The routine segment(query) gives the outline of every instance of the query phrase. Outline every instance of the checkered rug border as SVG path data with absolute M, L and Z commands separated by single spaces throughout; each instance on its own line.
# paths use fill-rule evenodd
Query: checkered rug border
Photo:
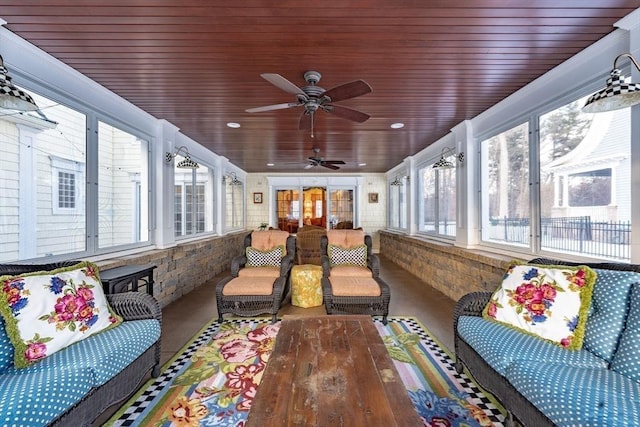
M 462 386 L 464 390 L 470 397 L 472 403 L 481 408 L 496 427 L 503 426 L 505 417 L 501 412 L 477 385 L 473 380 L 463 373 L 459 374 L 455 371 L 453 359 L 449 353 L 438 344 L 435 340 L 414 317 L 388 317 L 388 322 L 405 323 L 413 333 L 418 334 L 421 340 L 432 353 L 447 369 L 451 374 Z M 220 327 L 219 323 L 213 322 L 172 362 L 164 369 L 159 377 L 153 381 L 121 415 L 112 425 L 125 427 L 133 425 L 138 417 L 151 403 L 157 395 L 161 393 L 164 387 L 169 384 L 178 373 L 181 367 L 195 352 L 201 346 L 208 342 Z M 268 323 L 269 319 L 255 319 L 231 318 L 224 321 L 240 324 L 253 320 L 257 324 Z M 382 323 L 382 317 L 373 317 L 375 322 Z
M 454 366 L 454 361 L 451 355 L 440 345 L 433 338 L 413 317 L 390 317 L 387 321 L 402 323 L 409 326 L 412 331 L 420 336 L 421 341 L 425 344 L 434 357 L 446 366 L 447 370 L 463 388 L 466 393 L 470 396 L 470 401 L 477 406 L 482 409 L 495 426 L 500 426 L 504 425 L 505 417 L 501 411 L 486 395 L 478 386 L 475 382 L 464 373 L 458 374 Z M 381 322 L 381 319 L 374 318 L 375 321 Z

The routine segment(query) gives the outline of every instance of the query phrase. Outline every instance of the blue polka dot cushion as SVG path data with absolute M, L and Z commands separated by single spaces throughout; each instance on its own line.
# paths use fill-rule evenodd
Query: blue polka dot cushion
M 47 425 L 84 397 L 92 388 L 93 376 L 88 368 L 78 368 L 71 367 L 63 369 L 24 372 L 19 375 L 5 374 L 0 374 L 0 426 L 22 426 L 26 427 Z
M 583 348 L 606 360 L 611 361 L 617 346 L 626 321 L 632 284 L 640 283 L 640 273 L 625 271 L 619 271 L 600 269 L 593 269 L 597 274 L 597 279 L 593 290 L 591 306 L 588 317 L 585 335 L 583 343 Z
M 611 363 L 611 369 L 637 382 L 640 382 L 640 285 L 637 284 L 632 287 L 630 310 L 628 315 L 625 329 L 622 334 L 619 345 Z
M 533 362 L 515 362 L 507 369 L 506 377 L 520 392 L 528 400 L 532 403 L 559 427 L 577 426 L 586 427 L 621 426 L 640 426 L 640 384 L 614 371 L 601 368 L 590 368 L 571 366 L 563 364 Z
M 458 320 L 458 332 L 462 339 L 472 347 L 487 363 L 499 373 L 503 375 L 510 364 L 518 360 L 528 360 L 542 362 L 563 362 L 572 365 L 607 368 L 607 362 L 585 350 L 570 351 L 550 342 L 522 332 L 503 324 L 477 316 L 461 316 Z
M 64 370 L 69 367 L 78 368 L 86 368 L 90 375 L 90 381 L 93 386 L 99 386 L 120 372 L 154 343 L 158 340 L 161 331 L 159 322 L 153 319 L 146 320 L 126 321 L 116 327 L 100 332 L 70 346 L 26 368 L 20 369 L 10 368 L 7 372 L 16 376 L 28 373 Z
M 0 315 L 0 373 L 1 373 L 13 365 L 14 348 L 6 332 L 4 321 Z

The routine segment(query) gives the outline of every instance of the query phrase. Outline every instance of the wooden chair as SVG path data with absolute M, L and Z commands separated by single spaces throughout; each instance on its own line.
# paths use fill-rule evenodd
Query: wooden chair
M 298 230 L 296 237 L 296 261 L 298 265 L 307 264 L 321 265 L 321 258 L 322 254 L 321 247 L 321 237 L 326 235 L 326 228 L 311 225 L 307 225 Z
M 329 230 L 326 236 L 321 237 L 321 241 L 323 276 L 322 281 L 323 297 L 327 314 L 358 314 L 379 315 L 383 317 L 383 324 L 387 323 L 388 310 L 390 298 L 390 288 L 379 276 L 379 259 L 372 251 L 372 243 L 371 236 L 367 235 L 361 230 L 346 230 Z
M 216 286 L 216 298 L 218 313 L 218 322 L 222 322 L 224 313 L 231 313 L 241 316 L 253 316 L 266 313 L 272 315 L 272 322 L 277 321 L 277 313 L 284 298 L 288 292 L 289 277 L 295 253 L 295 238 L 285 231 L 277 230 L 268 230 L 264 231 L 255 231 L 247 235 L 244 240 L 244 254 L 234 257 L 231 263 L 231 275 L 221 280 Z

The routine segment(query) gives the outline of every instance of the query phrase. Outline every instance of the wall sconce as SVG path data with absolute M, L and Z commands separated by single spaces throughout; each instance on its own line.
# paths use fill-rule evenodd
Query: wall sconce
M 407 182 L 409 181 L 409 177 L 407 176 L 396 176 L 393 181 L 390 182 L 390 185 L 393 186 L 401 186 L 405 183 L 402 181 L 406 180 Z
M 30 95 L 16 87 L 11 81 L 11 77 L 8 75 L 8 71 L 4 65 L 2 57 L 0 55 L 0 107 L 2 108 L 23 111 L 35 111 L 39 109 Z
M 228 180 L 229 185 L 236 186 L 243 185 L 242 181 L 239 180 L 235 172 L 230 172 L 229 174 L 223 177 L 223 183 L 227 183 Z
M 170 163 L 183 149 L 187 153 L 184 155 L 184 159 L 176 164 L 176 168 L 190 169 L 195 169 L 199 168 L 199 164 L 191 159 L 189 152 L 186 146 L 182 146 L 177 149 L 175 153 L 167 152 L 165 154 L 165 162 Z
M 614 61 L 613 68 L 606 82 L 606 87 L 590 96 L 582 109 L 583 113 L 595 113 L 608 111 L 625 108 L 640 103 L 640 83 L 625 83 L 621 72 L 617 67 L 617 63 L 620 58 L 625 57 L 629 59 L 636 68 L 640 71 L 640 66 L 631 54 L 624 53 L 617 56 Z
M 446 147 L 442 149 L 440 159 L 433 165 L 433 169 L 439 170 L 442 169 L 450 169 L 455 167 L 455 164 L 445 158 L 446 155 L 450 153 L 455 151 L 455 147 Z M 463 163 L 464 159 L 464 154 L 465 153 L 461 152 L 455 155 L 455 156 L 459 163 Z

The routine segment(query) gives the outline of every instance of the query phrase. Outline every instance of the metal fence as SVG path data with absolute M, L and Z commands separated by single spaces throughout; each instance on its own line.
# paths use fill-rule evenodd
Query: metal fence
M 589 216 L 580 216 L 578 217 L 558 217 L 541 219 L 541 248 L 547 250 L 553 250 L 621 260 L 630 260 L 631 221 L 592 221 Z M 489 239 L 498 241 L 528 245 L 530 237 L 530 226 L 528 218 L 505 218 L 492 218 L 490 222 Z

